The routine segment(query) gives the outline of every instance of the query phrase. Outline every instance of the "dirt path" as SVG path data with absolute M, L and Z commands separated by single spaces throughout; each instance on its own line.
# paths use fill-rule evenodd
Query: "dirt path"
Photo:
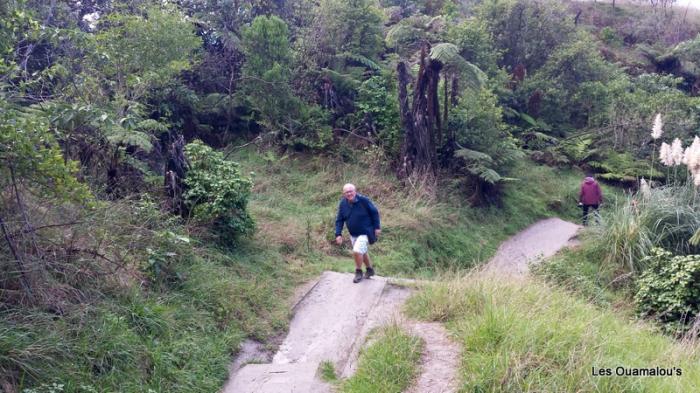
M 425 344 L 418 377 L 414 384 L 406 393 L 446 393 L 456 392 L 458 388 L 457 369 L 458 371 L 461 350 L 458 344 L 451 340 L 445 328 L 441 323 L 433 322 L 412 322 L 407 325 L 412 333 L 422 338 Z
M 451 340 L 448 333 L 441 324 L 407 320 L 400 310 L 413 290 L 404 287 L 393 285 L 385 278 L 379 277 L 353 284 L 351 274 L 324 272 L 318 281 L 307 286 L 300 300 L 294 308 L 295 313 L 288 334 L 268 364 L 243 364 L 253 358 L 239 359 L 233 364 L 231 376 L 221 393 L 246 393 L 333 392 L 333 387 L 319 379 L 319 364 L 331 361 L 340 377 L 349 378 L 356 370 L 360 349 L 367 344 L 367 335 L 374 328 L 391 323 L 398 323 L 408 331 L 423 338 L 425 344 L 418 377 L 407 393 L 450 393 L 458 391 L 458 373 L 461 347 Z M 502 244 L 493 258 L 483 270 L 501 275 L 525 276 L 529 263 L 552 255 L 561 248 L 570 245 L 580 226 L 553 217 L 534 224 Z
M 582 226 L 557 218 L 549 218 L 533 224 L 501 244 L 495 256 L 485 265 L 484 271 L 515 276 L 524 276 L 528 270 L 528 265 L 553 255 L 562 248 L 576 244 L 575 235 Z

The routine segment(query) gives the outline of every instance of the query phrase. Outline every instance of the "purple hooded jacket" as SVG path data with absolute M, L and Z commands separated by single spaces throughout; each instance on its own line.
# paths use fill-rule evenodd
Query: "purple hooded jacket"
M 581 185 L 579 196 L 579 202 L 585 205 L 599 205 L 603 200 L 601 189 L 599 185 L 593 177 L 586 177 Z

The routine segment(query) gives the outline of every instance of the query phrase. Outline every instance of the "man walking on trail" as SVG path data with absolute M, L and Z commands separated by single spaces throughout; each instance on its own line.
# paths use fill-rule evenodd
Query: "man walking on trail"
M 369 244 L 373 244 L 381 233 L 379 211 L 368 197 L 357 193 L 354 185 L 349 183 L 344 185 L 343 190 L 343 198 L 341 198 L 338 208 L 335 232 L 337 245 L 342 245 L 343 241 L 342 232 L 345 223 L 351 236 L 351 240 L 353 248 L 353 254 L 356 268 L 355 275 L 353 282 L 357 283 L 363 279 L 362 264 L 364 263 L 366 270 L 364 274 L 364 278 L 369 278 L 375 274 L 368 253 L 368 248 Z
M 579 204 L 583 209 L 583 225 L 588 225 L 588 215 L 589 209 L 597 210 L 603 200 L 601 188 L 594 178 L 592 174 L 587 174 L 584 180 L 581 184 L 579 195 Z

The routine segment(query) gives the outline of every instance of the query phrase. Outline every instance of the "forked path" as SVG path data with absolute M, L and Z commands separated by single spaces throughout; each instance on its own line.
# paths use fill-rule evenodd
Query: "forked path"
M 333 392 L 333 386 L 320 380 L 319 367 L 322 362 L 331 362 L 340 376 L 346 379 L 356 371 L 360 349 L 365 346 L 369 331 L 376 327 L 396 322 L 413 334 L 421 337 L 425 344 L 417 379 L 409 389 L 409 393 L 441 393 L 458 391 L 460 349 L 441 324 L 408 320 L 401 313 L 402 306 L 411 293 L 411 289 L 391 284 L 387 279 L 379 277 L 353 284 L 351 274 L 325 272 L 308 290 L 294 308 L 295 313 L 287 336 L 269 363 L 251 363 L 240 366 L 240 362 L 235 362 L 229 379 L 222 393 L 249 393 Z M 570 243 L 580 226 L 558 219 L 547 219 L 534 224 L 502 244 L 493 258 L 484 269 L 497 274 L 525 275 L 529 263 L 550 255 Z

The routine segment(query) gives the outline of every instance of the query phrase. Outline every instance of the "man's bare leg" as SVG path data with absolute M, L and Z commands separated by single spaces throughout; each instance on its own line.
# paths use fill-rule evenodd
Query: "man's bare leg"
M 363 258 L 363 254 L 362 254 L 355 252 L 353 254 L 356 267 L 357 270 L 361 270 L 362 268 Z M 364 257 L 368 256 L 366 255 L 368 254 L 364 254 Z
M 368 254 L 367 253 L 363 255 L 363 261 L 366 267 L 366 272 L 365 270 L 364 278 L 369 278 L 375 274 L 371 264 L 371 262 Z
M 366 267 L 370 268 L 372 267 L 370 259 L 368 253 L 364 253 L 366 254 L 362 254 L 362 259 Z M 357 263 L 356 264 L 357 266 Z

